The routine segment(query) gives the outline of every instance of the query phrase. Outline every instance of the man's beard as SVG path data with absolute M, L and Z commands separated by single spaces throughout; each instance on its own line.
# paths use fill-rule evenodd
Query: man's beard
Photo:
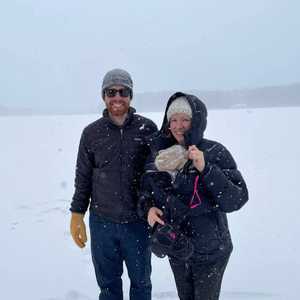
M 112 116 L 122 116 L 128 113 L 129 108 L 130 104 L 128 101 L 124 101 L 121 100 L 117 101 L 112 101 L 108 104 L 107 108 L 109 112 Z

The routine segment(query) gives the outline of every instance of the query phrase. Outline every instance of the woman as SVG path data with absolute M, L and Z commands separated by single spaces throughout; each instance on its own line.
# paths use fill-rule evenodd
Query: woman
M 222 279 L 232 248 L 232 244 L 226 214 L 242 207 L 248 199 L 248 193 L 246 185 L 229 151 L 220 143 L 202 138 L 207 122 L 207 111 L 205 105 L 195 96 L 178 92 L 171 96 L 167 104 L 161 130 L 150 140 L 151 153 L 142 182 L 142 189 L 139 206 L 141 211 L 147 219 L 150 226 L 154 227 L 154 233 L 153 252 L 162 257 L 167 253 L 175 279 L 178 295 L 181 300 L 215 300 L 219 298 Z

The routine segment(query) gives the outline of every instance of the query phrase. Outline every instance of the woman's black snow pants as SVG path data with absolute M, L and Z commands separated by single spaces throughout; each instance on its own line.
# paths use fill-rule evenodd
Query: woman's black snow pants
M 229 259 L 230 254 L 227 256 L 218 258 L 212 262 L 208 261 L 196 261 L 187 262 L 176 260 L 178 259 L 169 258 L 170 263 L 175 279 L 178 295 L 181 300 L 218 300 L 220 292 L 223 275 Z

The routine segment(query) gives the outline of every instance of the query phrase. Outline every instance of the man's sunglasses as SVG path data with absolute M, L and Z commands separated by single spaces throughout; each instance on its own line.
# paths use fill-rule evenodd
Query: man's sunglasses
M 131 95 L 131 90 L 129 88 L 117 89 L 109 88 L 105 90 L 105 93 L 107 97 L 115 97 L 119 92 L 120 97 L 127 97 Z

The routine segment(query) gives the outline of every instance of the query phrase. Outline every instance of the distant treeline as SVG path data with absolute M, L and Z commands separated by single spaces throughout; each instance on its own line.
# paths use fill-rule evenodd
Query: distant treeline
M 190 93 L 196 95 L 206 103 L 208 109 L 246 108 L 273 107 L 300 106 L 300 82 L 285 86 L 280 86 L 266 87 L 251 89 L 231 90 L 209 91 L 192 90 L 183 92 Z M 13 108 L 5 106 L 0 106 L 0 115 L 22 115 L 45 114 L 88 114 L 99 113 L 104 107 L 103 101 L 99 100 L 99 102 L 95 101 L 94 107 L 88 102 L 81 102 L 82 107 L 77 107 L 70 105 L 67 110 L 60 107 L 53 107 L 51 110 L 32 107 L 22 108 Z M 134 94 L 134 98 L 132 104 L 137 110 L 139 112 L 155 111 L 158 112 L 163 110 L 169 97 L 176 91 L 166 91 L 164 92 L 156 92 L 138 93 Z
M 253 89 L 231 90 L 209 91 L 191 90 L 186 92 L 196 95 L 205 102 L 209 109 L 243 108 L 268 107 L 293 106 L 300 106 L 300 83 L 299 83 L 286 86 L 265 87 Z M 171 92 L 166 92 L 137 94 L 135 98 L 134 105 L 139 111 L 161 111 L 167 100 L 175 91 Z

